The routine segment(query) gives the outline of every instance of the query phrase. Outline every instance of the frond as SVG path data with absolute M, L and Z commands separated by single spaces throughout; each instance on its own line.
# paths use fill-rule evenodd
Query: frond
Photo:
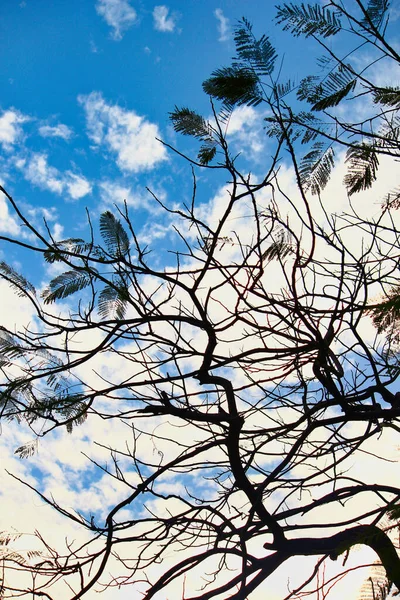
M 181 108 L 175 107 L 175 111 L 169 114 L 169 117 L 173 124 L 174 129 L 176 132 L 191 136 L 204 141 L 213 141 L 213 130 L 209 122 L 205 120 L 202 116 L 186 107 Z
M 121 285 L 117 286 L 112 286 L 108 285 L 103 288 L 99 295 L 98 302 L 98 309 L 99 315 L 103 318 L 108 318 L 110 315 L 119 319 L 123 319 L 126 311 L 127 301 L 129 297 L 126 287 Z
M 341 69 L 340 70 L 330 73 L 326 81 L 323 83 L 322 88 L 321 98 L 315 102 L 312 109 L 318 111 L 327 109 L 327 108 L 336 106 L 356 87 L 357 80 L 349 69 Z
M 333 60 L 334 60 L 331 56 L 323 55 L 321 57 L 317 58 L 316 62 L 320 69 L 325 70 L 332 67 Z
M 26 406 L 30 404 L 33 399 L 31 382 L 27 381 L 22 377 L 16 377 L 13 381 L 6 386 L 4 390 L 0 392 L 0 400 L 1 414 L 10 420 L 15 419 L 19 422 L 21 419 L 21 405 Z
M 297 116 L 298 124 L 301 127 L 302 131 L 301 143 L 304 144 L 314 141 L 319 137 L 324 125 L 320 119 L 316 117 L 313 113 L 301 111 Z
M 0 277 L 4 278 L 9 283 L 11 287 L 15 289 L 18 296 L 23 297 L 30 294 L 36 295 L 36 291 L 33 285 L 24 277 L 3 261 L 0 261 Z
M 373 100 L 375 104 L 383 104 L 389 106 L 393 106 L 400 109 L 400 87 L 384 87 L 382 88 L 376 88 L 372 90 Z
M 24 459 L 28 458 L 34 455 L 37 450 L 38 446 L 38 440 L 36 439 L 34 440 L 29 442 L 17 448 L 13 453 L 20 457 L 18 458 Z
M 358 146 L 354 146 L 347 151 L 346 162 L 349 163 L 348 172 L 344 179 L 344 183 L 347 189 L 348 194 L 351 195 L 362 190 L 369 189 L 376 178 L 376 174 L 379 163 L 378 156 L 375 147 L 364 143 Z
M 125 255 L 129 249 L 129 238 L 119 219 L 116 218 L 109 210 L 101 214 L 99 226 L 100 226 L 100 232 L 110 254 L 117 257 Z
M 93 245 L 84 241 L 83 239 L 79 238 L 69 238 L 69 239 L 58 241 L 52 248 L 45 251 L 44 256 L 46 262 L 51 263 L 57 262 L 62 260 L 64 252 L 68 253 L 68 255 L 72 254 L 77 256 L 86 255 L 92 251 Z
M 83 424 L 87 418 L 87 405 L 82 400 L 82 396 L 78 394 L 68 394 L 61 399 L 62 403 L 57 409 L 58 414 L 68 421 L 66 424 L 67 433 L 72 433 L 73 427 Z
M 12 542 L 18 540 L 22 535 L 21 533 L 17 533 L 17 532 L 13 533 L 4 531 L 0 531 L 0 546 L 7 546 Z
M 243 105 L 255 106 L 259 104 L 263 101 L 263 96 L 257 75 L 251 69 L 235 65 L 227 67 L 214 71 L 209 79 L 203 83 L 203 89 L 210 96 L 223 102 L 226 108 Z
M 283 135 L 282 134 L 282 127 L 279 121 L 274 117 L 265 117 L 264 120 L 267 124 L 265 128 L 266 132 L 266 135 L 271 138 L 275 137 L 278 138 Z
M 274 89 L 275 97 L 279 99 L 287 95 L 293 90 L 294 86 L 295 85 L 293 81 L 290 80 L 282 84 L 280 82 L 276 85 Z
M 257 40 L 252 31 L 252 26 L 247 20 L 243 18 L 236 29 L 234 36 L 238 58 L 245 63 L 248 63 L 257 75 L 261 76 L 266 75 L 271 75 L 274 69 L 275 63 L 277 56 L 276 52 L 274 48 L 266 35 Z
M 322 85 L 320 81 L 320 77 L 311 75 L 302 79 L 299 86 L 297 91 L 297 95 L 298 99 L 302 101 L 306 101 L 310 103 L 314 103 L 318 101 L 321 97 L 323 90 Z
M 298 98 L 313 104 L 312 109 L 319 111 L 331 107 L 336 106 L 355 88 L 357 81 L 353 74 L 351 69 L 342 66 L 342 67 L 331 73 L 322 84 L 318 76 L 308 76 L 301 81 L 297 94 Z
M 397 210 L 400 208 L 400 187 L 399 187 L 390 191 L 382 204 L 383 208 L 388 208 L 392 209 Z
M 304 156 L 299 167 L 301 182 L 306 191 L 310 190 L 312 194 L 318 194 L 327 185 L 334 163 L 334 152 L 331 146 L 326 148 L 324 144 L 320 142 L 314 144 L 313 149 Z
M 292 240 L 290 234 L 286 230 L 282 228 L 277 233 L 276 238 L 263 254 L 262 257 L 263 260 L 268 262 L 275 259 L 282 260 L 294 252 Z
M 38 414 L 45 415 L 56 415 L 64 420 L 68 432 L 71 433 L 73 426 L 82 424 L 86 420 L 88 407 L 84 401 L 81 393 L 71 393 L 67 387 L 56 396 L 52 396 L 46 397 L 40 401 L 36 401 L 32 407 L 32 411 L 36 419 Z
M 369 0 L 368 5 L 366 9 L 366 15 L 361 22 L 364 26 L 368 28 L 372 25 L 379 30 L 386 21 L 386 15 L 389 8 L 390 4 L 388 0 Z
M 93 277 L 85 271 L 68 271 L 57 276 L 50 282 L 48 287 L 43 291 L 42 295 L 45 304 L 50 304 L 57 300 L 66 298 L 71 295 L 89 286 Z
M 337 13 L 323 7 L 319 4 L 312 5 L 302 3 L 298 5 L 290 3 L 286 3 L 277 7 L 277 13 L 276 20 L 279 25 L 283 24 L 283 30 L 289 30 L 295 36 L 305 35 L 307 37 L 318 34 L 326 38 L 337 34 L 341 28 L 341 23 Z
M 20 344 L 18 340 L 12 336 L 9 332 L 4 329 L 0 329 L 0 356 L 10 358 L 8 359 L 13 359 L 21 357 L 25 355 L 25 350 Z
M 389 329 L 398 328 L 400 323 L 400 287 L 396 286 L 388 293 L 388 298 L 377 307 L 371 310 L 372 318 L 373 322 L 379 333 L 383 333 Z
M 215 145 L 213 146 L 207 145 L 203 145 L 200 149 L 198 155 L 198 160 L 202 165 L 206 166 L 212 161 L 216 154 L 217 149 Z

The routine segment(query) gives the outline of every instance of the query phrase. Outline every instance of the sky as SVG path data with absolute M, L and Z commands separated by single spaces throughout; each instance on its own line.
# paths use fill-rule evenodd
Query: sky
M 44 231 L 44 219 L 56 240 L 87 234 L 86 208 L 95 222 L 101 212 L 127 202 L 141 241 L 153 248 L 156 261 L 176 242 L 172 219 L 163 216 L 149 189 L 162 201 L 171 205 L 191 201 L 192 181 L 189 164 L 159 140 L 190 154 L 198 146 L 174 133 L 168 116 L 175 106 L 188 106 L 208 116 L 212 110 L 202 90 L 202 82 L 218 67 L 229 64 L 234 53 L 233 30 L 242 16 L 253 22 L 256 35 L 267 33 L 278 52 L 282 78 L 290 77 L 297 81 L 314 70 L 317 50 L 310 41 L 298 41 L 274 25 L 275 3 L 268 0 L 219 0 L 177 0 L 164 4 L 134 0 L 2 0 L 0 8 L 0 82 L 0 181 L 40 231 Z M 37 498 L 4 472 L 4 468 L 76 509 L 83 503 L 90 504 L 95 514 L 121 495 L 121 489 L 106 487 L 89 466 L 82 452 L 101 462 L 105 453 L 91 445 L 91 438 L 117 440 L 121 434 L 117 426 L 96 422 L 84 426 L 77 439 L 56 434 L 41 445 L 37 460 L 20 461 L 14 454 L 15 447 L 29 441 L 29 433 L 21 427 L 3 426 L 0 437 L 1 453 L 0 497 L 6 509 L 0 517 L 0 528 L 33 533 L 32 521 L 54 541 L 65 522 L 51 511 Z M 245 107 L 233 113 L 227 136 L 236 154 L 240 152 L 243 169 L 262 174 L 269 148 L 263 127 L 263 110 Z M 56 272 L 33 261 L 25 252 L 4 245 L 0 247 L 0 260 L 7 260 L 40 287 Z M 217 215 L 224 182 L 207 174 L 201 174 L 198 201 L 208 215 Z M 1 313 L 6 322 L 27 323 L 31 319 L 30 308 L 3 286 L 0 299 Z M 0 196 L 0 234 L 28 239 L 9 208 L 4 196 Z M 277 578 L 271 582 L 271 600 L 279 600 L 288 583 Z M 376 215 L 379 211 L 379 187 L 363 199 Z M 383 179 L 397 183 L 391 167 L 383 165 Z M 332 202 L 344 164 L 327 193 Z M 131 593 L 123 590 L 102 597 L 132 598 Z M 328 597 L 333 600 L 344 596 L 339 587 Z M 289 571 L 302 573 L 302 561 L 298 561 Z M 358 466 L 366 473 L 370 467 L 366 463 Z M 293 185 L 290 172 L 286 174 L 288 185 Z M 355 591 L 361 583 L 360 578 L 352 584 Z M 72 527 L 70 535 L 78 535 Z

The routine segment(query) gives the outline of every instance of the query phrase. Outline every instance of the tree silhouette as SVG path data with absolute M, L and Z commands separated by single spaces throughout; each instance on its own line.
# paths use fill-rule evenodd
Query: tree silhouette
M 39 438 L 63 426 L 72 434 L 89 419 L 116 421 L 127 428 L 130 440 L 114 447 L 104 438 L 98 442 L 111 453 L 109 465 L 96 465 L 122 486 L 125 495 L 107 513 L 103 523 L 84 506 L 77 514 L 38 492 L 44 501 L 87 532 L 87 540 L 54 549 L 41 537 L 42 551 L 30 562 L 4 556 L 3 598 L 19 594 L 56 598 L 65 580 L 72 600 L 77 600 L 98 586 L 137 586 L 147 600 L 169 592 L 173 583 L 200 576 L 196 591 L 184 592 L 185 599 L 247 598 L 292 557 L 316 557 L 300 587 L 286 597 L 309 591 L 323 561 L 335 560 L 358 544 L 370 546 L 384 567 L 389 582 L 400 588 L 400 562 L 394 543 L 380 522 L 400 501 L 400 489 L 396 483 L 354 478 L 348 470 L 371 442 L 385 444 L 385 432 L 398 431 L 400 410 L 395 384 L 398 377 L 398 336 L 364 334 L 371 314 L 380 333 L 397 321 L 399 234 L 390 215 L 397 206 L 398 192 L 390 192 L 374 221 L 350 204 L 347 212 L 330 214 L 321 195 L 332 174 L 337 148 L 346 148 L 348 168 L 344 183 L 350 196 L 373 185 L 382 156 L 399 157 L 398 89 L 376 87 L 365 69 L 358 70 L 332 51 L 324 39 L 346 32 L 397 64 L 400 59 L 385 37 L 389 3 L 354 1 L 354 13 L 335 1 L 322 6 L 287 3 L 278 8 L 277 22 L 297 36 L 313 37 L 329 54 L 328 71 L 320 78 L 306 78 L 297 88 L 298 101 L 311 104 L 310 111 L 296 111 L 287 103 L 294 86 L 274 78 L 277 54 L 266 35 L 257 40 L 248 21 L 240 21 L 235 36 L 237 55 L 230 66 L 215 71 L 203 85 L 212 100 L 213 118 L 207 119 L 188 107 L 176 107 L 170 116 L 175 130 L 201 143 L 196 159 L 186 157 L 193 167 L 225 178 L 227 189 L 214 218 L 207 217 L 196 199 L 196 176 L 191 204 L 169 206 L 152 197 L 174 221 L 178 240 L 168 263 L 161 267 L 147 247 L 143 246 L 126 207 L 103 213 L 87 239 L 53 240 L 36 229 L 4 188 L 0 188 L 35 243 L 3 237 L 2 241 L 25 248 L 62 269 L 40 295 L 26 278 L 3 262 L 0 276 L 31 304 L 36 319 L 29 329 L 0 328 L 2 375 L 0 403 L 2 419 L 25 419 Z M 274 149 L 261 177 L 240 172 L 240 157 L 232 156 L 227 139 L 231 114 L 240 105 L 269 107 L 266 125 Z M 356 123 L 330 110 L 361 95 L 371 99 L 374 115 Z M 296 190 L 281 172 L 282 159 L 289 157 Z M 22 458 L 35 453 L 32 443 L 16 450 Z M 17 582 L 20 572 L 33 574 L 31 584 Z M 98 372 L 99 364 L 112 364 L 106 375 Z

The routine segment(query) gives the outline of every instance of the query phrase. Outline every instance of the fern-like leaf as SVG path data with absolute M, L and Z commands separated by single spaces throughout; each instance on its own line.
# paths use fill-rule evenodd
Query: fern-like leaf
M 258 76 L 271 75 L 274 69 L 275 63 L 277 56 L 276 52 L 274 48 L 266 35 L 263 35 L 260 39 L 256 39 L 252 31 L 252 25 L 243 17 L 235 31 L 234 37 L 238 59 L 251 67 Z
M 322 86 L 322 98 L 316 101 L 312 108 L 314 110 L 319 111 L 327 109 L 327 108 L 336 106 L 355 88 L 357 81 L 354 77 L 349 78 L 349 72 L 335 72 L 330 74 L 327 83 Z
M 170 113 L 169 117 L 173 124 L 174 130 L 185 135 L 191 136 L 203 141 L 213 141 L 213 131 L 209 122 L 205 120 L 202 116 L 186 107 L 181 108 L 175 107 L 175 112 Z
M 63 259 L 63 255 L 65 252 L 69 256 L 72 254 L 77 256 L 86 255 L 93 250 L 93 245 L 84 241 L 83 239 L 79 238 L 69 238 L 69 239 L 58 241 L 53 247 L 49 249 L 44 252 L 44 257 L 46 262 L 51 263 L 58 262 Z
M 293 90 L 294 86 L 294 82 L 290 80 L 288 80 L 288 81 L 284 83 L 277 83 L 274 89 L 275 97 L 279 99 L 282 98 L 287 95 Z
M 206 93 L 212 97 L 222 101 L 227 108 L 243 105 L 255 106 L 259 104 L 263 101 L 262 89 L 261 89 L 257 75 L 249 68 L 236 65 L 227 67 L 214 71 L 209 79 L 203 83 L 203 88 Z
M 38 440 L 36 439 L 34 440 L 29 442 L 17 448 L 13 453 L 20 457 L 18 458 L 24 459 L 28 458 L 34 455 L 38 448 Z
M 36 295 L 36 291 L 33 285 L 24 277 L 3 261 L 0 261 L 0 276 L 7 281 L 16 292 L 18 296 L 23 297 L 30 294 Z
M 392 209 L 397 210 L 400 208 L 400 187 L 399 187 L 390 191 L 385 198 L 382 204 L 383 209 L 384 208 L 388 208 Z
M 293 245 L 291 237 L 285 229 L 282 229 L 277 232 L 276 238 L 263 254 L 262 257 L 263 260 L 268 262 L 277 259 L 282 260 L 294 252 Z
M 124 256 L 129 250 L 129 238 L 119 219 L 118 219 L 109 211 L 105 211 L 100 217 L 100 232 L 110 254 L 117 257 Z
M 199 163 L 205 166 L 206 166 L 212 161 L 216 154 L 216 150 L 217 150 L 216 146 L 203 145 L 200 149 L 198 155 L 198 159 Z
M 57 276 L 50 282 L 48 287 L 43 291 L 42 295 L 45 304 L 49 304 L 61 299 L 63 299 L 89 286 L 92 280 L 92 275 L 84 271 L 68 271 Z
M 324 144 L 320 142 L 316 142 L 311 151 L 306 154 L 301 161 L 299 170 L 300 174 L 301 182 L 306 191 L 310 190 L 312 194 L 318 194 L 327 184 L 334 165 L 334 152 L 332 147 L 326 148 Z
M 19 341 L 6 330 L 4 328 L 0 328 L 0 357 L 6 357 L 11 360 L 17 358 L 23 357 L 25 354 L 25 349 L 20 345 Z
M 376 88 L 372 90 L 373 98 L 374 103 L 379 104 L 383 104 L 389 106 L 393 106 L 400 109 L 400 87 L 385 87 L 383 88 Z
M 348 171 L 344 179 L 344 183 L 347 189 L 348 194 L 351 195 L 357 192 L 370 188 L 372 184 L 376 179 L 376 174 L 379 163 L 378 154 L 373 146 L 365 143 L 348 149 L 346 156 L 346 162 L 349 164 Z
M 386 21 L 386 17 L 390 4 L 388 0 L 369 0 L 368 5 L 366 9 L 366 16 L 362 19 L 361 23 L 367 28 L 371 27 L 371 23 L 378 31 Z
M 297 92 L 297 96 L 300 100 L 304 100 L 312 104 L 312 109 L 320 111 L 330 107 L 337 106 L 350 92 L 354 90 L 357 81 L 351 69 L 341 65 L 339 69 L 330 74 L 322 84 L 318 76 L 308 76 L 301 81 Z
M 278 24 L 283 25 L 283 30 L 289 30 L 296 37 L 303 35 L 306 37 L 317 34 L 325 38 L 331 36 L 335 35 L 341 30 L 341 23 L 337 13 L 323 7 L 319 4 L 312 5 L 302 3 L 298 5 L 291 3 L 287 3 L 277 7 L 277 13 L 276 20 Z
M 372 318 L 373 322 L 379 333 L 382 333 L 391 329 L 399 329 L 400 321 L 400 287 L 396 285 L 389 293 L 387 299 L 378 306 L 371 310 Z
M 98 309 L 99 315 L 103 318 L 107 318 L 111 316 L 121 320 L 123 319 L 126 311 L 127 301 L 129 297 L 126 287 L 122 285 L 110 286 L 108 285 L 103 288 L 99 295 L 98 302 Z

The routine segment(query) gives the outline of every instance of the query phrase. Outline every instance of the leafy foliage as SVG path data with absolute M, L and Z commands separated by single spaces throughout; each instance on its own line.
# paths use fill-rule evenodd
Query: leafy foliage
M 202 116 L 186 107 L 181 108 L 175 107 L 175 111 L 170 114 L 170 119 L 176 132 L 186 135 L 194 137 L 204 142 L 198 154 L 198 159 L 201 165 L 207 166 L 212 160 L 216 153 L 216 141 L 214 137 L 215 132 L 209 122 L 205 120 Z
M 50 304 L 57 300 L 64 299 L 73 294 L 89 286 L 92 281 L 93 277 L 91 274 L 84 270 L 70 270 L 54 278 L 49 284 L 48 288 L 45 289 L 42 294 L 45 304 Z
M 378 155 L 376 149 L 373 145 L 364 143 L 360 145 L 355 145 L 347 150 L 346 161 L 349 165 L 348 172 L 344 178 L 344 182 L 349 195 L 370 188 L 376 177 L 377 170 L 379 163 Z
M 20 457 L 18 458 L 24 459 L 28 458 L 34 455 L 37 451 L 38 444 L 38 440 L 36 439 L 22 445 L 17 448 L 13 453 Z
M 318 76 L 309 76 L 303 79 L 300 84 L 297 95 L 300 100 L 305 100 L 313 104 L 312 110 L 320 111 L 330 107 L 336 106 L 355 88 L 357 80 L 354 75 L 350 67 L 341 66 L 338 70 L 331 72 L 323 84 Z
M 390 291 L 386 300 L 371 310 L 373 322 L 379 333 L 389 332 L 392 338 L 398 340 L 400 336 L 400 286 L 396 286 Z
M 206 166 L 212 161 L 216 154 L 217 149 L 215 145 L 211 146 L 203 145 L 200 149 L 198 155 L 198 159 L 201 165 Z
M 111 316 L 118 319 L 123 319 L 126 311 L 127 303 L 129 296 L 127 289 L 122 280 L 118 280 L 113 286 L 107 285 L 103 288 L 99 295 L 98 302 L 98 307 L 99 315 L 104 318 Z
M 326 83 L 322 86 L 321 99 L 316 102 L 315 103 L 312 108 L 318 111 L 328 109 L 326 108 L 337 106 L 350 92 L 354 90 L 357 81 L 349 71 L 345 70 L 336 72 L 330 74 Z
M 312 194 L 318 194 L 327 184 L 334 165 L 334 150 L 330 145 L 327 149 L 323 142 L 316 142 L 313 146 L 311 151 L 306 154 L 301 161 L 299 171 L 302 184 L 306 190 L 310 190 Z
M 368 28 L 372 25 L 377 29 L 381 29 L 384 24 L 386 20 L 387 14 L 390 4 L 389 0 L 369 0 L 368 5 L 366 9 L 366 14 L 362 20 L 361 24 Z
M 8 281 L 11 286 L 16 290 L 18 296 L 23 297 L 30 294 L 36 295 L 36 291 L 34 286 L 24 277 L 17 272 L 13 268 L 3 261 L 0 261 L 0 274 L 4 279 Z
M 277 53 L 266 35 L 262 35 L 260 39 L 256 39 L 253 33 L 251 24 L 244 18 L 239 22 L 239 26 L 235 30 L 234 38 L 236 46 L 237 57 L 238 57 L 237 63 L 250 66 L 254 73 L 260 76 L 271 75 L 274 69 Z
M 312 5 L 302 3 L 298 5 L 291 3 L 286 3 L 277 7 L 277 13 L 276 20 L 278 24 L 284 24 L 283 29 L 291 31 L 296 37 L 303 35 L 307 37 L 318 34 L 326 38 L 337 34 L 341 28 L 341 24 L 339 16 L 335 12 L 323 7 L 319 4 Z
M 127 254 L 129 250 L 129 238 L 119 219 L 116 218 L 114 214 L 109 211 L 105 211 L 100 217 L 100 232 L 110 254 L 113 256 L 121 257 Z
M 400 109 L 400 87 L 380 87 L 372 90 L 373 99 L 374 103 L 379 104 L 383 104 L 389 106 L 393 106 Z
M 175 131 L 184 135 L 191 136 L 203 141 L 213 141 L 213 130 L 209 122 L 205 120 L 202 116 L 186 107 L 179 108 L 175 106 L 175 110 L 169 115 Z
M 75 255 L 79 256 L 93 251 L 93 244 L 87 243 L 83 239 L 79 238 L 68 238 L 70 239 L 63 240 L 56 243 L 54 247 L 47 249 L 44 253 L 44 257 L 47 263 L 53 263 L 61 261 L 65 255 Z
M 212 73 L 211 77 L 203 83 L 203 89 L 208 95 L 221 101 L 229 108 L 242 105 L 257 106 L 263 101 L 263 95 L 258 76 L 248 67 L 236 65 L 231 66 L 218 69 Z
M 16 337 L 12 335 L 2 327 L 0 329 L 0 356 L 3 365 L 8 363 L 8 360 L 12 360 L 24 356 L 25 350 Z
M 294 253 L 294 246 L 292 238 L 289 232 L 285 228 L 280 228 L 276 235 L 276 238 L 273 242 L 262 255 L 262 259 L 267 262 L 275 259 L 282 260 Z

